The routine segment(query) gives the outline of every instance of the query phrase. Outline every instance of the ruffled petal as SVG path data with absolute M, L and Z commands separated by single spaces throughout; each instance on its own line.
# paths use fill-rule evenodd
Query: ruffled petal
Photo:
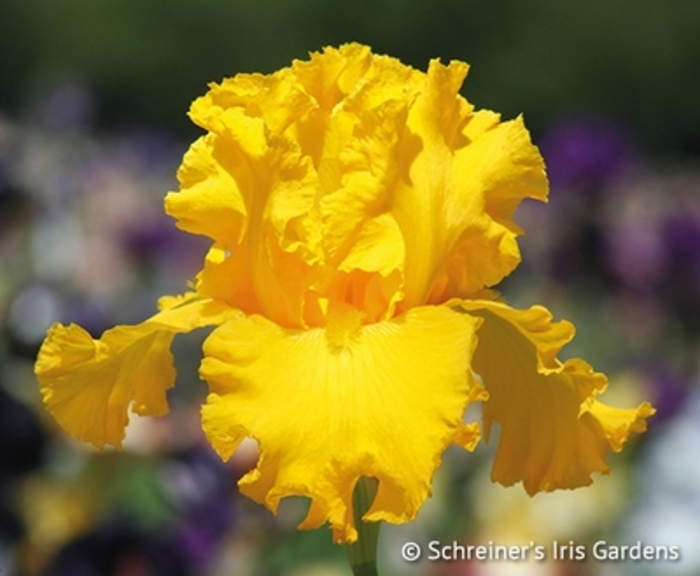
M 161 416 L 169 412 L 165 392 L 174 384 L 175 374 L 170 346 L 175 333 L 185 333 L 202 326 L 220 324 L 235 313 L 221 304 L 190 295 L 160 299 L 161 311 L 141 324 L 133 326 L 118 326 L 106 331 L 99 340 L 94 340 L 81 326 L 54 324 L 50 329 L 41 347 L 35 367 L 43 401 L 49 411 L 67 433 L 102 448 L 108 443 L 120 448 L 128 421 L 127 409 L 133 401 L 132 411 L 142 416 Z
M 327 329 L 287 330 L 260 316 L 236 318 L 216 329 L 206 341 L 200 374 L 209 382 L 211 391 L 203 410 L 203 425 L 212 446 L 226 460 L 246 435 L 258 441 L 261 455 L 257 467 L 239 482 L 242 492 L 275 511 L 281 498 L 294 495 L 308 496 L 313 503 L 302 528 L 313 528 L 329 521 L 336 541 L 350 542 L 356 539 L 352 508 L 352 489 L 361 475 L 379 479 L 378 495 L 364 519 L 371 521 L 405 522 L 413 518 L 429 493 L 432 476 L 447 445 L 453 441 L 472 448 L 478 439 L 478 429 L 461 421 L 468 401 L 480 397 L 480 390 L 471 377 L 469 367 L 479 320 L 443 307 L 418 307 L 392 320 L 362 327 L 358 313 L 350 308 L 332 314 Z
M 239 185 L 242 178 L 239 171 L 238 180 L 219 163 L 215 161 L 215 154 L 228 154 L 234 157 L 234 151 L 226 149 L 226 144 L 214 134 L 209 134 L 196 140 L 185 155 L 177 174 L 182 193 L 168 193 L 165 199 L 165 212 L 175 218 L 179 228 L 194 234 L 204 235 L 230 248 L 239 244 L 247 226 L 248 208 Z
M 447 67 L 432 60 L 423 87 L 408 116 L 407 124 L 412 134 L 419 138 L 419 143 L 405 142 L 405 158 L 410 164 L 408 181 L 402 181 L 396 195 L 395 215 L 406 240 L 406 307 L 422 304 L 443 302 L 452 297 L 467 297 L 485 287 L 494 285 L 514 269 L 520 259 L 515 237 L 519 230 L 510 218 L 522 199 L 529 197 L 544 200 L 547 194 L 547 184 L 542 157 L 532 144 L 521 119 L 499 124 L 499 115 L 489 111 L 474 112 L 472 106 L 457 93 L 468 71 L 467 64 L 452 61 Z
M 198 289 L 202 294 L 221 294 L 221 277 L 229 277 L 226 302 L 249 313 L 259 312 L 284 327 L 321 326 L 340 285 L 352 277 L 353 306 L 372 309 L 365 322 L 386 320 L 399 311 L 428 303 L 437 305 L 453 297 L 464 298 L 503 279 L 520 260 L 512 214 L 524 197 L 546 200 L 547 186 L 542 160 L 520 119 L 502 124 L 494 112 L 477 111 L 458 93 L 469 66 L 460 62 L 431 62 L 425 75 L 390 57 L 373 55 L 365 45 L 349 44 L 336 49 L 328 48 L 271 75 L 243 74 L 211 86 L 208 93 L 194 102 L 190 114 L 195 122 L 210 132 L 191 147 L 178 174 L 181 190 L 166 197 L 166 209 L 184 230 L 210 236 L 225 256 L 216 266 L 209 262 Z M 366 302 L 357 296 L 368 274 L 375 289 Z M 341 295 L 340 303 L 352 303 Z
M 314 202 L 316 173 L 310 159 L 302 155 L 300 145 L 282 133 L 288 124 L 307 111 L 311 99 L 301 92 L 288 69 L 271 76 L 243 75 L 210 86 L 210 91 L 192 105 L 191 117 L 210 132 L 191 146 L 178 173 L 181 191 L 168 193 L 165 202 L 166 212 L 175 218 L 179 227 L 190 232 L 209 235 L 224 258 L 217 262 L 209 261 L 207 273 L 200 275 L 198 290 L 203 294 L 221 294 L 221 275 L 208 272 L 237 270 L 229 279 L 226 300 L 232 306 L 251 312 L 258 310 L 282 324 L 292 326 L 303 326 L 303 296 L 308 284 L 309 263 L 316 259 L 312 234 L 300 219 L 309 212 Z M 279 101 L 286 95 L 283 106 Z
M 309 61 L 296 60 L 293 64 L 294 73 L 306 92 L 311 96 L 320 108 L 329 111 L 341 100 L 355 88 L 359 80 L 365 76 L 371 65 L 373 57 L 370 48 L 356 43 L 344 45 L 338 49 L 327 48 L 321 53 L 312 53 Z
M 462 222 L 454 229 L 458 236 L 440 263 L 440 268 L 435 271 L 434 280 L 428 302 L 443 302 L 454 297 L 463 297 L 497 284 L 517 267 L 521 259 L 520 252 L 516 239 L 523 231 L 511 220 L 519 204 L 526 197 L 546 202 L 548 189 L 542 158 L 530 138 L 521 118 L 499 124 L 495 113 L 480 110 L 471 117 L 463 133 L 471 143 L 455 155 L 454 166 L 455 188 L 467 197 L 472 196 L 482 199 L 483 206 L 471 222 Z
M 491 479 L 507 486 L 522 481 L 528 494 L 562 488 L 574 488 L 590 484 L 592 472 L 607 473 L 606 455 L 611 451 L 620 451 L 629 435 L 646 431 L 646 419 L 655 412 L 649 403 L 644 403 L 635 409 L 618 409 L 603 404 L 595 398 L 607 387 L 607 378 L 594 370 L 582 359 L 570 359 L 562 363 L 556 359 L 556 352 L 573 337 L 574 327 L 567 322 L 552 323 L 551 314 L 541 306 L 534 306 L 527 310 L 515 310 L 502 303 L 483 300 L 460 301 L 459 306 L 467 312 L 484 320 L 478 332 L 479 343 L 473 359 L 474 370 L 480 375 L 490 398 L 484 405 L 484 435 L 488 441 L 493 423 L 500 427 L 499 443 Z

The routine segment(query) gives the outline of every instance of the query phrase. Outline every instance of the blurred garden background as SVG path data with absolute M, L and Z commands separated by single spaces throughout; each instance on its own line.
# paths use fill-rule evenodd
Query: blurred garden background
M 52 321 L 80 323 L 96 336 L 109 326 L 137 322 L 152 314 L 159 295 L 180 293 L 199 268 L 207 242 L 178 232 L 162 210 L 162 196 L 176 187 L 175 173 L 185 149 L 200 134 L 185 115 L 191 101 L 206 91 L 207 83 L 241 72 L 271 72 L 326 46 L 357 40 L 423 70 L 430 58 L 465 60 L 472 66 L 462 93 L 479 108 L 490 108 L 510 119 L 522 113 L 547 162 L 552 189 L 549 205 L 523 205 L 517 218 L 527 232 L 522 239 L 523 265 L 500 287 L 509 302 L 522 307 L 539 302 L 578 326 L 578 336 L 564 352 L 583 356 L 611 377 L 607 403 L 627 407 L 649 398 L 658 409 L 648 433 L 611 461 L 614 471 L 586 489 L 527 497 L 521 486 L 507 489 L 489 483 L 491 448 L 482 445 L 474 455 L 448 450 L 435 480 L 434 495 L 414 524 L 383 528 L 379 564 L 387 576 L 546 575 L 558 576 L 699 575 L 700 567 L 700 399 L 698 364 L 700 329 L 700 5 L 696 0 L 618 2 L 362 0 L 340 3 L 317 0 L 61 0 L 2 0 L 0 7 L 0 575 L 101 576 L 348 576 L 343 550 L 331 544 L 329 531 L 299 532 L 294 527 L 304 517 L 304 501 L 284 502 L 277 517 L 237 494 L 236 481 L 255 461 L 255 446 L 243 446 L 229 463 L 221 463 L 201 437 L 198 408 L 207 388 L 196 375 L 204 331 L 176 339 L 179 380 L 171 398 L 172 414 L 160 420 L 133 419 L 123 452 L 94 450 L 63 435 L 41 405 L 32 366 L 40 343 Z M 676 545 L 683 551 L 680 562 L 578 562 L 404 563 L 399 548 L 407 541 L 511 544 L 594 543 Z

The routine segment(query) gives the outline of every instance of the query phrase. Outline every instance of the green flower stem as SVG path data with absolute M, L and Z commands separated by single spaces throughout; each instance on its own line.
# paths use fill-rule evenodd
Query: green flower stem
M 374 478 L 361 477 L 356 484 L 353 494 L 353 504 L 355 525 L 358 532 L 358 540 L 352 544 L 345 545 L 346 553 L 354 576 L 378 576 L 376 563 L 377 545 L 380 528 L 380 522 L 363 522 L 362 517 L 371 505 L 377 492 L 378 481 Z

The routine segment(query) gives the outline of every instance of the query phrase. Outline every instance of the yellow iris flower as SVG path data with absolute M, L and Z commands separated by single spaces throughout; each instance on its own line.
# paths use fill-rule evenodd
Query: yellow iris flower
M 298 494 L 312 501 L 303 529 L 330 523 L 336 542 L 353 542 L 357 536 L 352 509 L 352 492 L 360 476 L 377 478 L 378 492 L 364 520 L 400 523 L 412 520 L 429 494 L 432 478 L 445 449 L 453 442 L 471 451 L 480 439 L 479 424 L 462 422 L 469 403 L 482 401 L 485 438 L 496 422 L 501 430 L 491 479 L 508 486 L 521 481 L 529 493 L 588 485 L 593 472 L 607 472 L 606 453 L 620 450 L 630 433 L 643 431 L 653 410 L 647 402 L 635 409 L 615 409 L 596 400 L 608 381 L 580 358 L 559 362 L 556 354 L 575 334 L 570 322 L 554 322 L 546 308 L 512 309 L 489 291 L 521 261 L 512 214 L 524 197 L 546 201 L 548 187 L 543 162 L 520 118 L 505 123 L 492 111 L 476 109 L 458 93 L 469 67 L 464 63 L 431 61 L 426 74 L 355 43 L 327 50 L 270 75 L 241 74 L 223 81 L 193 103 L 189 116 L 207 132 L 190 147 L 178 172 L 180 191 L 167 194 L 164 207 L 182 229 L 214 240 L 190 294 L 161 299 L 158 313 L 138 326 L 115 326 L 96 341 L 79 326 L 52 325 L 40 351 L 35 370 L 47 409 L 68 433 L 99 446 L 121 444 L 130 409 L 143 416 L 167 413 L 166 391 L 176 380 L 170 348 L 174 335 L 204 326 L 217 326 L 204 343 L 200 373 L 211 389 L 202 411 L 203 428 L 214 449 L 227 460 L 246 436 L 256 440 L 261 451 L 257 467 L 240 480 L 240 491 L 275 511 L 281 498 Z

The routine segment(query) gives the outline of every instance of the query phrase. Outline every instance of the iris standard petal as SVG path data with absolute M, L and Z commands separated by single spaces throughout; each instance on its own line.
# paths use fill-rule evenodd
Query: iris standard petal
M 526 310 L 515 310 L 500 302 L 481 300 L 467 300 L 457 304 L 465 311 L 484 320 L 477 334 L 479 342 L 473 361 L 473 369 L 480 375 L 490 398 L 484 405 L 484 435 L 488 440 L 493 423 L 500 425 L 499 442 L 491 478 L 507 486 L 521 481 L 529 494 L 561 488 L 574 488 L 590 484 L 592 472 L 608 473 L 606 458 L 610 451 L 619 451 L 630 434 L 645 432 L 646 419 L 655 412 L 647 402 L 634 409 L 618 409 L 600 403 L 595 397 L 607 387 L 607 378 L 594 370 L 582 359 L 556 360 L 556 353 L 573 337 L 574 327 L 567 322 L 552 322 L 551 314 L 542 306 L 534 306 Z
M 389 57 L 373 55 L 366 46 L 351 44 L 326 50 L 271 75 L 239 75 L 215 85 L 192 105 L 191 118 L 210 132 L 191 147 L 179 173 L 181 190 L 166 197 L 166 209 L 186 231 L 209 235 L 232 262 L 221 262 L 220 271 L 235 269 L 227 302 L 249 312 L 259 311 L 282 326 L 297 327 L 322 325 L 331 299 L 338 294 L 336 276 L 351 276 L 354 295 L 365 282 L 360 272 L 374 275 L 372 283 L 383 297 L 358 306 L 373 309 L 366 322 L 388 319 L 398 311 L 427 303 L 438 304 L 452 297 L 466 297 L 503 279 L 521 260 L 515 238 L 520 231 L 511 218 L 522 198 L 546 199 L 547 184 L 542 161 L 520 119 L 502 124 L 495 112 L 477 111 L 458 93 L 469 66 L 456 61 L 446 65 L 432 60 L 426 75 Z M 222 292 L 206 285 L 212 274 L 203 274 L 200 290 L 207 295 Z M 260 307 L 247 305 L 253 299 Z
M 329 521 L 336 541 L 353 541 L 356 537 L 351 504 L 353 487 L 361 475 L 379 479 L 378 495 L 365 517 L 368 521 L 404 522 L 413 518 L 430 491 L 431 479 L 445 448 L 453 441 L 472 448 L 479 434 L 474 427 L 461 424 L 467 402 L 480 396 L 478 387 L 471 378 L 469 367 L 475 341 L 474 333 L 481 320 L 441 307 L 419 307 L 389 321 L 362 326 L 355 310 L 338 311 L 325 329 L 288 330 L 258 315 L 235 319 L 216 329 L 204 343 L 205 356 L 200 372 L 212 389 L 203 411 L 203 426 L 212 445 L 223 458 L 229 458 L 244 437 L 252 437 L 259 443 L 260 457 L 257 467 L 239 482 L 242 492 L 275 511 L 282 496 L 305 495 L 313 501 L 303 527 L 312 528 Z
M 448 224 L 459 237 L 448 245 L 447 253 L 442 255 L 438 269 L 433 274 L 434 280 L 428 302 L 444 302 L 451 298 L 472 294 L 486 287 L 493 287 L 517 267 L 521 259 L 516 237 L 523 232 L 513 221 L 513 215 L 522 200 L 528 198 L 546 202 L 548 189 L 542 158 L 533 144 L 521 118 L 499 124 L 497 115 L 488 111 L 480 111 L 473 114 L 463 132 L 470 144 L 455 154 L 453 172 L 460 198 L 447 202 L 453 211 L 448 218 L 455 222 Z M 479 211 L 468 219 L 459 215 L 469 208 L 465 202 L 467 198 L 482 198 Z
M 286 101 L 288 118 L 273 114 L 274 106 L 260 107 L 269 98 L 276 100 L 286 84 L 291 91 L 295 85 L 287 71 L 269 78 L 259 75 L 249 75 L 211 86 L 210 92 L 192 105 L 191 117 L 211 132 L 195 142 L 187 153 L 179 173 L 180 191 L 167 194 L 165 204 L 166 212 L 177 219 L 178 226 L 190 232 L 209 236 L 224 256 L 221 262 L 209 262 L 208 272 L 235 269 L 237 273 L 229 276 L 230 289 L 225 299 L 233 306 L 253 313 L 257 307 L 266 315 L 285 325 L 303 325 L 303 295 L 306 289 L 305 275 L 308 271 L 308 261 L 314 261 L 313 244 L 299 219 L 308 213 L 314 202 L 316 174 L 310 158 L 302 156 L 299 144 L 282 134 L 273 133 L 272 126 L 280 130 L 306 108 L 301 104 Z M 201 274 L 198 290 L 203 294 L 221 293 L 220 274 Z M 225 263 L 231 257 L 235 262 Z M 208 286 L 210 279 L 216 285 Z
M 473 112 L 473 107 L 457 93 L 468 71 L 467 64 L 452 61 L 447 67 L 432 60 L 420 92 L 411 108 L 407 121 L 408 132 L 418 141 L 404 146 L 408 178 L 397 183 L 393 213 L 402 231 L 406 245 L 406 281 L 404 307 L 410 307 L 422 303 L 441 303 L 452 297 L 466 297 L 498 282 L 515 268 L 521 258 L 514 238 L 519 231 L 511 219 L 517 205 L 525 198 L 546 199 L 548 187 L 541 156 L 531 141 L 521 119 L 500 123 L 498 114 L 488 111 Z

